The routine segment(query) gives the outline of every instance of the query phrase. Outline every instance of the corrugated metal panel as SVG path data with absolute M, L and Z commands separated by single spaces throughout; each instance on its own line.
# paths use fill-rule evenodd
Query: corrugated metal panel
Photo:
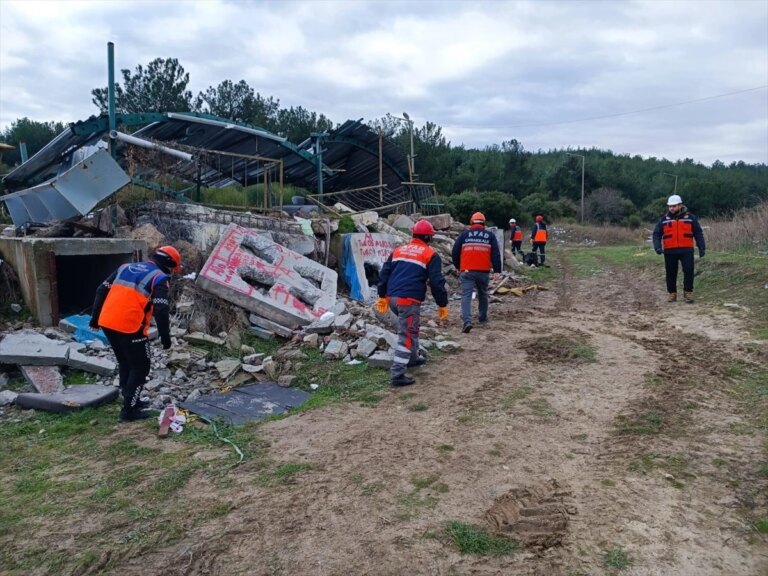
M 86 214 L 102 200 L 106 198 L 130 182 L 130 178 L 111 157 L 107 151 L 100 150 L 61 175 L 37 186 L 2 197 L 8 208 L 15 226 L 20 226 L 31 222 L 42 223 L 64 219 Z

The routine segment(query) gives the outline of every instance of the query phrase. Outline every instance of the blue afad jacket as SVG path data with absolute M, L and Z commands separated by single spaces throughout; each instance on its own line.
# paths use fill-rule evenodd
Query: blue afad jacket
M 491 268 L 497 273 L 502 272 L 502 263 L 501 254 L 495 234 L 489 231 L 483 225 L 473 225 L 468 229 L 462 232 L 455 242 L 452 251 L 452 260 L 455 267 L 461 271 L 469 271 L 490 272 Z
M 442 261 L 437 252 L 420 239 L 414 238 L 407 244 L 396 248 L 382 267 L 377 288 L 379 297 L 404 298 L 413 299 L 423 303 L 426 296 L 426 287 L 428 282 L 436 304 L 441 307 L 448 305 L 448 298 L 442 271 Z

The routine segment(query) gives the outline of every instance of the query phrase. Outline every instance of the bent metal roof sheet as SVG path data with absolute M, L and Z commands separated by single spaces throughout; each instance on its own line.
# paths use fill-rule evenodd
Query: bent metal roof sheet
M 118 125 L 133 126 L 144 125 L 133 136 L 190 152 L 200 161 L 199 176 L 203 185 L 211 187 L 227 186 L 237 182 L 246 186 L 260 181 L 269 162 L 264 159 L 281 160 L 284 168 L 284 182 L 316 191 L 318 172 L 313 139 L 308 139 L 298 146 L 275 134 L 263 129 L 207 115 L 192 113 L 146 113 L 117 116 Z M 399 148 L 389 140 L 382 140 L 382 157 L 380 161 L 378 135 L 360 121 L 349 120 L 329 133 L 323 140 L 323 186 L 325 193 L 371 186 L 379 183 L 379 165 L 381 160 L 383 182 L 393 190 L 406 180 L 407 160 Z M 35 155 L 3 178 L 6 186 L 12 190 L 36 185 L 56 175 L 64 166 L 69 167 L 74 152 L 84 146 L 93 144 L 108 135 L 108 117 L 104 115 L 72 124 Z M 177 176 L 191 182 L 198 180 L 198 161 L 175 160 L 164 166 Z M 126 144 L 120 143 L 117 147 L 118 160 L 125 160 Z

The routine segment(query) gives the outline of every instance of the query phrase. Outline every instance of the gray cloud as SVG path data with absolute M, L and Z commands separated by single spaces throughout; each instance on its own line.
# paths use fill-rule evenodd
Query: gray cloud
M 574 120 L 619 114 L 768 85 L 768 4 L 764 0 L 612 2 L 402 2 L 366 1 L 244 2 L 240 1 L 154 2 L 20 2 L 0 0 L 0 128 L 25 115 L 36 120 L 75 121 L 96 113 L 89 96 L 92 88 L 106 85 L 106 43 L 115 42 L 118 68 L 132 69 L 157 57 L 177 57 L 190 75 L 193 94 L 226 80 L 245 80 L 259 93 L 279 99 L 283 106 L 299 105 L 341 122 L 349 118 L 370 119 L 406 111 L 420 124 L 435 122 L 453 144 L 479 148 L 516 137 L 529 150 L 593 146 L 624 154 L 695 160 L 707 164 L 717 161 L 768 162 L 768 89 L 627 115 L 580 122 Z

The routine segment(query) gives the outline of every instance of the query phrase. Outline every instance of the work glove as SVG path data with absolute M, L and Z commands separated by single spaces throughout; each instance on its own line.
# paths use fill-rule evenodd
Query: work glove
M 498 273 L 493 273 L 491 279 L 493 282 L 497 282 L 499 280 L 500 276 L 500 274 Z
M 447 319 L 448 317 L 448 309 L 447 305 L 442 307 L 438 307 L 438 319 L 439 321 L 443 321 Z
M 655 250 L 656 254 L 660 255 L 662 254 L 662 250 L 661 249 L 657 249 Z
M 699 253 L 699 258 L 703 258 L 705 255 L 705 250 L 701 250 L 700 248 Z
M 386 314 L 389 308 L 389 298 L 379 297 L 376 302 L 375 309 L 378 313 L 382 314 Z

